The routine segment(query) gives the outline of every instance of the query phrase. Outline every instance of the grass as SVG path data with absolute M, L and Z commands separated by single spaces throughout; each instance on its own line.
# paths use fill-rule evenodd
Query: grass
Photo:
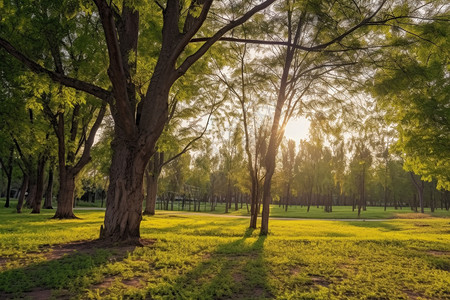
M 380 222 L 308 220 L 270 220 L 270 235 L 264 237 L 258 236 L 258 231 L 247 230 L 249 219 L 223 218 L 200 215 L 158 214 L 153 217 L 144 217 L 141 228 L 141 234 L 147 246 L 136 248 L 107 247 L 101 244 L 72 243 L 78 241 L 89 241 L 97 238 L 104 215 L 103 211 L 77 211 L 80 220 L 59 221 L 50 219 L 53 213 L 46 211 L 39 215 L 15 214 L 12 209 L 1 208 L 0 216 L 0 298 L 32 298 L 109 299 L 354 299 L 450 299 L 450 220 L 445 218 L 399 219 Z
M 272 205 L 270 213 L 271 217 L 292 218 L 321 219 L 384 219 L 405 218 L 420 218 L 433 217 L 450 218 L 450 211 L 443 209 L 437 209 L 432 213 L 429 208 L 425 208 L 425 214 L 420 214 L 414 213 L 408 206 L 401 209 L 396 209 L 388 206 L 386 212 L 383 207 L 371 206 L 365 211 L 361 210 L 361 216 L 358 218 L 357 209 L 353 211 L 351 206 L 334 206 L 332 212 L 327 214 L 322 207 L 311 206 L 308 213 L 307 208 L 303 206 L 289 206 L 288 211 L 278 205 Z M 202 213 L 215 214 L 224 214 L 225 210 L 225 204 L 219 203 L 214 211 L 210 211 L 210 204 L 205 205 L 203 203 L 200 208 Z M 101 201 L 93 202 L 76 201 L 76 208 L 82 208 L 86 209 L 93 208 L 100 208 Z M 246 205 L 234 211 L 234 202 L 228 213 L 229 215 L 240 216 L 249 216 Z M 184 210 L 181 210 L 181 205 L 175 204 L 173 211 L 189 211 L 187 203 Z M 17 205 L 17 199 L 11 199 L 11 209 Z M 163 212 L 165 210 L 158 209 L 159 205 L 158 203 L 157 211 Z M 193 212 L 193 205 L 192 203 L 190 212 Z M 0 197 L 0 203 L 5 202 Z M 56 202 L 52 205 L 56 208 Z M 103 210 L 106 204 L 104 203 Z

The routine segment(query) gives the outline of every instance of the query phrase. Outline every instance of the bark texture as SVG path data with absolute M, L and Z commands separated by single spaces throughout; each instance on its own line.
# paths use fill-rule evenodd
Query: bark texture
M 54 179 L 53 166 L 51 165 L 49 166 L 48 181 L 44 199 L 44 204 L 43 208 L 46 209 L 53 209 L 52 205 L 53 191 L 53 177 Z

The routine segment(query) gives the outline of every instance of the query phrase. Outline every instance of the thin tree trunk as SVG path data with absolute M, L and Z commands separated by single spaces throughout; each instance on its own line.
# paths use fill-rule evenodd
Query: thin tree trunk
M 27 192 L 29 180 L 29 176 L 27 174 L 23 174 L 22 185 L 21 184 L 20 194 L 18 199 L 17 208 L 16 206 L 17 213 L 21 213 L 25 197 L 26 192 Z
M 14 145 L 10 146 L 10 151 L 7 165 L 4 165 L 2 160 L 0 159 L 1 166 L 2 166 L 6 173 L 7 177 L 7 184 L 6 197 L 6 201 L 4 207 L 9 208 L 10 206 L 10 196 L 12 179 L 13 167 L 14 149 Z
M 147 187 L 146 191 L 147 191 L 145 203 L 145 209 L 143 213 L 145 215 L 153 215 L 155 214 L 157 194 L 158 185 L 158 181 L 161 171 L 164 160 L 164 152 L 160 152 L 156 151 L 152 157 L 147 167 L 146 177 L 147 181 Z
M 157 194 L 158 178 L 153 175 L 147 173 L 146 177 L 147 181 L 147 188 L 146 190 L 147 192 L 145 204 L 145 209 L 143 213 L 145 215 L 154 215 L 155 213 L 156 202 Z
M 53 177 L 54 179 L 53 167 L 52 163 L 50 163 L 48 177 L 48 182 L 45 194 L 44 205 L 43 209 L 53 209 L 52 205 L 53 191 Z
M 32 213 L 36 214 L 40 213 L 44 190 L 44 174 L 45 166 L 47 159 L 44 154 L 39 157 L 37 169 L 36 188 L 36 192 L 34 196 L 34 200 L 32 202 Z
M 424 185 L 424 181 L 420 180 L 420 185 L 415 178 L 413 173 L 411 171 L 410 173 L 411 178 L 413 182 L 413 183 L 417 190 L 419 202 L 420 210 L 421 213 L 424 213 L 423 196 Z M 417 212 L 417 207 L 416 210 Z

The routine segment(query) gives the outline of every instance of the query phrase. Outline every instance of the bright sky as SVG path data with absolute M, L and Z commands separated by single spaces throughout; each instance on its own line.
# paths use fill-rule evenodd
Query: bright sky
M 310 125 L 310 121 L 304 118 L 301 118 L 297 119 L 291 119 L 286 127 L 285 133 L 285 137 L 288 139 L 292 139 L 296 142 L 297 146 L 300 140 L 301 139 L 307 139 L 308 137 L 309 129 Z

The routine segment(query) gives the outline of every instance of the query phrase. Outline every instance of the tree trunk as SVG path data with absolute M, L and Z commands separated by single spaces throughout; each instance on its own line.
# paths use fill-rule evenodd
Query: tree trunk
M 7 182 L 6 199 L 5 206 L 3 206 L 7 208 L 10 207 L 10 196 L 12 179 L 13 167 L 14 150 L 14 146 L 10 146 L 10 153 L 8 159 L 8 164 L 4 165 L 2 160 L 0 158 L 1 165 L 4 169 L 7 175 Z
M 146 177 L 147 181 L 147 186 L 146 190 L 147 192 L 146 196 L 145 209 L 143 213 L 145 215 L 154 215 L 155 213 L 156 203 L 157 193 L 158 179 L 159 178 L 154 175 L 147 173 Z
M 45 154 L 44 154 L 39 157 L 37 169 L 36 188 L 36 192 L 34 196 L 34 200 L 32 202 L 32 212 L 30 213 L 36 213 L 36 214 L 40 213 L 44 190 L 44 175 L 45 165 L 47 160 L 45 156 Z
M 53 167 L 51 163 L 49 167 L 48 182 L 45 194 L 44 207 L 42 208 L 47 209 L 53 209 L 52 205 L 53 191 L 53 176 L 54 178 Z
M 26 198 L 25 204 L 26 208 L 32 208 L 32 202 L 34 201 L 37 187 L 35 174 L 29 176 L 29 190 L 28 194 Z
M 155 215 L 156 203 L 157 195 L 158 181 L 162 168 L 164 161 L 164 152 L 156 151 L 148 163 L 146 175 L 147 183 L 146 205 L 145 206 L 144 215 Z
M 9 208 L 10 206 L 10 194 L 11 190 L 12 174 L 12 169 L 13 171 L 12 165 L 11 165 L 7 174 L 7 184 L 6 197 L 6 201 L 4 206 L 5 208 Z
M 420 210 L 421 213 L 424 213 L 423 196 L 424 185 L 424 181 L 420 180 L 420 185 L 415 178 L 413 173 L 411 172 L 410 171 L 410 175 L 414 185 L 415 185 L 416 189 L 417 189 L 419 202 Z M 416 210 L 417 212 L 417 207 Z
M 75 176 L 69 172 L 60 172 L 59 181 L 60 179 L 60 187 L 57 200 L 57 209 L 53 218 L 62 219 L 70 219 L 77 218 L 73 212 L 74 201 L 75 181 Z
M 20 193 L 18 201 L 17 208 L 16 206 L 17 213 L 21 213 L 25 197 L 26 192 L 28 188 L 29 178 L 29 177 L 27 174 L 23 174 L 22 184 L 21 186 Z
M 143 191 L 143 179 L 145 168 L 150 156 L 144 156 L 140 150 L 135 146 L 136 142 L 116 137 L 112 144 L 113 150 L 112 162 L 110 172 L 110 183 L 107 198 L 104 226 L 100 231 L 100 237 L 112 241 L 117 241 L 134 244 L 138 244 L 140 237 L 140 223 L 142 219 L 142 206 L 144 198 Z
M 258 206 L 259 193 L 258 192 L 258 183 L 257 178 L 253 176 L 252 178 L 251 187 L 251 196 L 250 194 L 251 200 L 251 204 L 250 211 L 251 215 L 250 222 L 250 228 L 255 229 L 257 228 L 257 220 L 259 211 Z

